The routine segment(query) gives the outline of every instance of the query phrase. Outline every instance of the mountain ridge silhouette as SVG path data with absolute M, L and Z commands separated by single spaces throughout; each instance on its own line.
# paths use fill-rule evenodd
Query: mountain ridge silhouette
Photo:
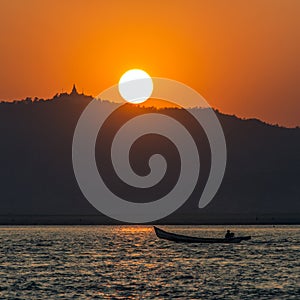
M 55 95 L 51 100 L 25 98 L 23 101 L 0 102 L 0 132 L 2 143 L 0 151 L 1 163 L 0 180 L 1 184 L 0 217 L 0 224 L 117 224 L 121 223 L 110 219 L 94 209 L 82 194 L 78 186 L 73 172 L 71 154 L 73 133 L 79 117 L 93 97 L 76 93 L 70 94 L 64 93 Z M 156 223 L 167 224 L 240 224 L 300 223 L 300 129 L 268 124 L 257 119 L 242 119 L 232 115 L 223 114 L 216 110 L 217 115 L 223 128 L 228 148 L 228 161 L 224 180 L 217 194 L 211 203 L 203 209 L 196 208 L 197 199 L 190 198 L 178 211 Z M 205 109 L 194 108 L 199 114 L 205 113 Z M 136 108 L 156 111 L 156 108 L 151 108 Z M 103 101 L 107 106 L 116 104 Z M 180 114 L 178 109 L 174 113 Z

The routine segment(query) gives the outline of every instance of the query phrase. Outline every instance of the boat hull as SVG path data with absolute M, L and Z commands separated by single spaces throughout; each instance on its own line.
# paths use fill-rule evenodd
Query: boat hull
M 165 231 L 154 226 L 154 229 L 156 234 L 158 238 L 167 240 L 175 242 L 186 243 L 239 243 L 244 240 L 250 240 L 251 236 L 238 237 L 230 238 L 202 238 L 187 236 L 171 233 Z

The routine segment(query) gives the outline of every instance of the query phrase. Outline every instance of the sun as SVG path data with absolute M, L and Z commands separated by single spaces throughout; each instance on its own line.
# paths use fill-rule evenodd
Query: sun
M 144 102 L 151 97 L 153 90 L 153 82 L 150 76 L 144 71 L 140 69 L 131 69 L 124 73 L 120 79 L 118 86 L 120 94 L 127 102 L 134 104 L 139 104 Z

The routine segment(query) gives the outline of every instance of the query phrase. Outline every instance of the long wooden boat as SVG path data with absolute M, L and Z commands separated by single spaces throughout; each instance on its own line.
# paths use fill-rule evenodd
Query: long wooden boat
M 244 240 L 250 240 L 252 236 L 245 236 L 229 238 L 204 238 L 194 237 L 176 234 L 168 232 L 165 231 L 154 226 L 154 229 L 156 234 L 158 238 L 176 242 L 185 243 L 239 243 Z

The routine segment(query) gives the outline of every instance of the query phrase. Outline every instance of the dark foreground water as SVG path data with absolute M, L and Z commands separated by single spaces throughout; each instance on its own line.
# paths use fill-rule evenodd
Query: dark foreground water
M 253 235 L 253 240 L 237 244 L 178 244 L 157 239 L 151 226 L 65 226 L 37 226 L 35 227 L 0 227 L 0 299 L 152 299 L 176 298 L 185 299 L 300 299 L 300 226 L 262 226 L 258 227 L 244 226 L 229 227 L 239 235 Z M 175 232 L 198 236 L 222 236 L 225 228 L 217 226 L 162 226 L 162 228 Z

